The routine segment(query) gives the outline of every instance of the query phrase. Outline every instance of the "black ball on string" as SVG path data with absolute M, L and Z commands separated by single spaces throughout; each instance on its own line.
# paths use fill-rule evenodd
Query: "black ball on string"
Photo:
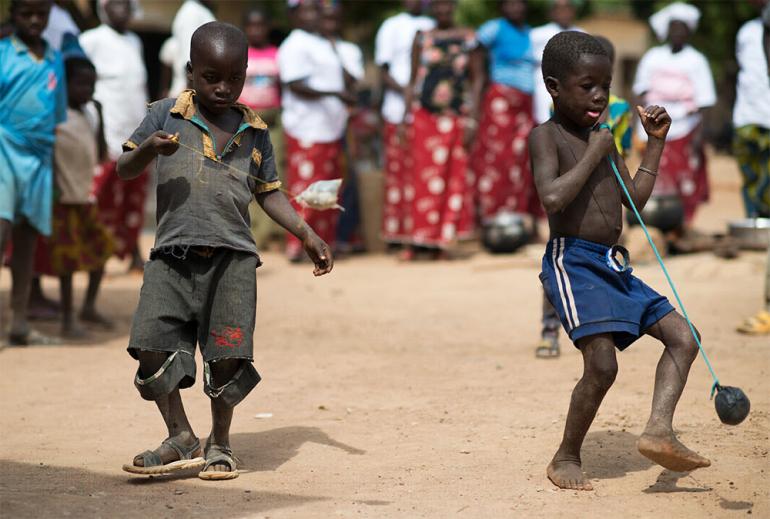
M 724 423 L 730 425 L 738 425 L 748 416 L 750 409 L 750 402 L 747 396 L 740 388 L 727 386 L 717 386 L 717 394 L 715 398 L 715 407 L 720 420 Z

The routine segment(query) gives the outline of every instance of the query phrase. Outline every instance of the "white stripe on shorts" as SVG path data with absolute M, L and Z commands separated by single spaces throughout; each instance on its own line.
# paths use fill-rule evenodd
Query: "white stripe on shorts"
M 560 240 L 557 238 L 552 240 L 552 259 L 556 280 L 565 314 L 567 319 L 570 330 L 574 328 L 574 326 L 565 295 L 565 292 L 562 284 L 559 265 L 559 258 L 563 252 L 560 248 Z
M 580 326 L 580 323 L 576 306 L 576 301 L 573 294 L 569 277 L 563 264 L 565 245 L 565 237 L 561 238 L 561 253 L 558 261 L 563 273 L 565 281 L 565 288 L 567 299 L 570 303 L 572 311 L 572 320 L 574 324 L 574 328 Z

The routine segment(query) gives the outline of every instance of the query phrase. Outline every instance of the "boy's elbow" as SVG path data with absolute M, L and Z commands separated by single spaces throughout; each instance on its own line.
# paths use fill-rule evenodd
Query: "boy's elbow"
M 555 194 L 548 194 L 542 198 L 541 202 L 545 210 L 548 215 L 552 215 L 559 212 L 563 209 L 563 204 L 559 197 Z

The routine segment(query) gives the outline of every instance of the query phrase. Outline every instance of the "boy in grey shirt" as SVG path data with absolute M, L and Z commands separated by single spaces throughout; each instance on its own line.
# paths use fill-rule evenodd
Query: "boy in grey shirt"
M 255 269 L 261 264 L 250 231 L 248 207 L 252 195 L 271 218 L 299 238 L 315 266 L 316 277 L 330 272 L 334 263 L 327 244 L 299 217 L 281 191 L 266 123 L 247 107 L 236 103 L 244 84 L 248 45 L 244 34 L 232 25 L 212 21 L 200 27 L 192 36 L 189 71 L 194 89 L 185 91 L 176 99 L 166 99 L 151 105 L 148 115 L 125 144 L 117 169 L 122 179 L 136 178 L 157 156 L 157 231 L 155 244 L 145 270 L 139 305 L 133 321 L 128 351 L 140 363 L 134 382 L 143 398 L 155 401 L 168 428 L 168 437 L 157 449 L 139 454 L 123 470 L 140 474 L 163 474 L 201 466 L 200 479 L 229 479 L 237 477 L 236 460 L 230 448 L 229 430 L 234 408 L 261 380 L 252 363 L 256 297 Z M 200 345 L 204 364 L 204 392 L 211 398 L 212 428 L 203 454 L 186 416 L 178 389 L 193 386 L 196 370 L 194 355 L 196 343 Z

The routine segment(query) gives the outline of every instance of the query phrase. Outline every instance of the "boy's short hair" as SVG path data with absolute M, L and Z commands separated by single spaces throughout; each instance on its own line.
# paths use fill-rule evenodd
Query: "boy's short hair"
M 192 36 L 191 40 L 190 61 L 194 61 L 193 56 L 198 52 L 211 46 L 212 40 L 218 40 L 223 42 L 229 47 L 237 47 L 242 49 L 245 55 L 248 49 L 248 41 L 245 34 L 240 28 L 228 23 L 214 21 L 205 24 L 196 29 Z
M 571 72 L 582 55 L 596 55 L 609 57 L 607 52 L 600 42 L 591 35 L 577 31 L 565 31 L 557 34 L 549 40 L 544 49 L 542 61 L 542 73 L 544 79 L 549 76 L 562 80 Z
M 614 63 L 615 59 L 615 50 L 614 46 L 611 41 L 607 38 L 603 36 L 599 35 L 594 35 L 594 37 L 605 49 L 611 62 Z
M 95 67 L 91 61 L 87 58 L 83 56 L 73 56 L 65 59 L 64 62 L 65 73 L 65 77 L 69 80 L 77 70 L 87 68 L 95 72 L 96 71 Z

